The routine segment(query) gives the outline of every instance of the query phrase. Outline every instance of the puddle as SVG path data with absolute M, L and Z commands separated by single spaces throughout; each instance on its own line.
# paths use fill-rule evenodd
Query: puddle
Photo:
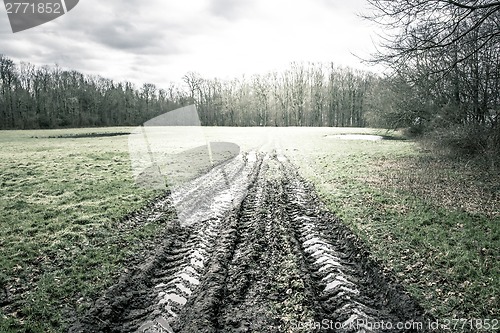
M 328 135 L 325 137 L 329 138 L 347 140 L 360 140 L 375 141 L 384 140 L 383 136 L 376 135 L 354 134 L 342 134 L 340 135 Z

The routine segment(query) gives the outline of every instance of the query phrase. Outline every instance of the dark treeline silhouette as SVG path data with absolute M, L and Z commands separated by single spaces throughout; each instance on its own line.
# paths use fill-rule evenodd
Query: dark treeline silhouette
M 196 104 L 203 125 L 216 126 L 365 126 L 365 108 L 370 104 L 367 100 L 370 91 L 378 80 L 373 74 L 324 64 L 292 64 L 288 70 L 232 80 L 206 79 L 195 73 L 185 74 L 183 85 L 173 83 L 166 89 L 159 89 L 153 84 L 143 84 L 138 90 L 131 82 L 118 82 L 98 76 L 83 74 L 73 70 L 64 70 L 59 67 L 37 67 L 28 63 L 17 64 L 6 56 L 0 55 L 0 129 L 21 129 L 114 126 L 135 126 L 165 112 L 190 104 Z
M 370 104 L 368 100 L 369 92 L 378 81 L 377 77 L 373 74 L 348 68 L 339 68 L 331 64 L 314 63 L 304 64 L 292 63 L 289 69 L 282 72 L 275 72 L 227 81 L 221 81 L 217 79 L 207 80 L 194 73 L 188 73 L 184 78 L 190 98 L 196 101 L 203 123 L 212 125 L 247 126 L 351 126 L 362 127 L 366 125 L 365 116 L 365 108 Z
M 17 65 L 10 59 L 5 56 L 0 55 L 0 129 L 7 129 L 52 128 L 138 125 L 151 118 L 169 110 L 177 108 L 187 103 L 184 93 L 172 87 L 168 92 L 157 88 L 152 84 L 144 84 L 140 89 L 136 89 L 132 83 L 128 82 L 123 83 L 92 75 L 85 75 L 73 70 L 69 71 L 56 67 L 37 67 L 28 63 Z

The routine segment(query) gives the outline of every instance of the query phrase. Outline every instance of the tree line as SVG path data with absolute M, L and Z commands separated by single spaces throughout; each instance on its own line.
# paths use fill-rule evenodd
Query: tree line
M 82 74 L 74 70 L 64 70 L 57 66 L 47 66 L 37 67 L 28 63 L 17 64 L 6 56 L 0 55 L 0 129 L 13 129 L 118 126 L 136 126 L 156 116 L 189 104 L 196 104 L 203 125 L 210 126 L 354 126 L 361 127 L 367 124 L 365 115 L 370 92 L 379 80 L 375 75 L 367 72 L 337 67 L 332 64 L 314 63 L 304 64 L 293 63 L 287 70 L 229 80 L 206 79 L 192 72 L 185 75 L 182 83 L 171 83 L 165 90 L 147 82 L 137 89 L 131 82 L 118 82 L 99 76 Z
M 362 127 L 366 125 L 365 114 L 368 92 L 377 81 L 376 75 L 367 72 L 337 67 L 333 64 L 313 63 L 292 63 L 288 69 L 282 72 L 272 72 L 260 75 L 226 81 L 215 79 L 204 79 L 194 73 L 188 73 L 184 78 L 188 89 L 189 97 L 196 101 L 204 123 L 220 126 L 348 126 Z
M 138 125 L 153 117 L 186 104 L 184 93 L 173 87 L 168 90 L 158 89 L 154 84 L 144 84 L 139 90 L 131 82 L 118 82 L 98 76 L 83 74 L 73 70 L 63 70 L 57 66 L 51 67 L 46 66 L 38 67 L 28 63 L 15 64 L 12 60 L 0 54 L 0 129 L 21 129 L 110 126 L 123 126 Z

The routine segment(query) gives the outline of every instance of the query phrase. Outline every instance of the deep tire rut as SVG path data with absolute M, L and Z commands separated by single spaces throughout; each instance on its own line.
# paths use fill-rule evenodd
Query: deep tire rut
M 149 262 L 133 271 L 105 294 L 88 314 L 72 327 L 71 332 L 327 332 L 399 332 L 393 328 L 376 327 L 374 323 L 423 322 L 430 319 L 394 278 L 383 271 L 356 237 L 332 214 L 326 210 L 316 195 L 312 186 L 302 179 L 294 167 L 284 156 L 277 154 L 245 153 L 226 163 L 215 168 L 211 172 L 180 188 L 172 196 L 172 205 L 177 208 L 179 218 L 168 227 L 164 242 Z M 412 332 L 409 328 L 400 332 Z

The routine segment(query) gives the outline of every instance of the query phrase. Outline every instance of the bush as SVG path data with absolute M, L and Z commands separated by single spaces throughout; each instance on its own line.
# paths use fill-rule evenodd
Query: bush
M 483 159 L 493 165 L 497 165 L 500 153 L 500 135 L 499 130 L 495 127 L 476 125 L 454 125 L 441 128 L 437 128 L 424 135 L 422 141 L 424 145 L 437 152 L 447 154 L 459 158 L 476 158 Z
M 426 129 L 424 125 L 422 124 L 415 124 L 411 126 L 406 128 L 403 130 L 403 134 L 405 137 L 412 138 L 420 138 L 424 134 Z

